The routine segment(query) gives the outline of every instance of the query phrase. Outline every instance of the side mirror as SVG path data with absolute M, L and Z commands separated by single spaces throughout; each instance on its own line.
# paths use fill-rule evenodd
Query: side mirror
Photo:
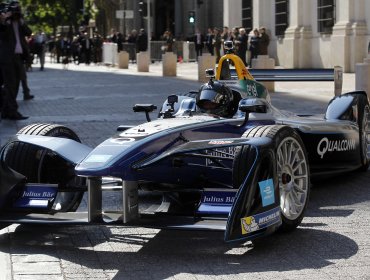
M 250 98 L 252 99 L 244 99 L 240 105 L 239 104 L 239 109 L 240 111 L 245 113 L 245 118 L 243 124 L 240 126 L 243 126 L 248 122 L 250 113 L 267 113 L 267 106 L 265 102 L 260 99 Z
M 135 106 L 134 104 L 133 111 L 136 112 L 145 112 L 147 121 L 150 122 L 151 120 L 149 114 L 151 112 L 152 112 L 157 109 L 157 106 L 150 104 L 136 104 Z

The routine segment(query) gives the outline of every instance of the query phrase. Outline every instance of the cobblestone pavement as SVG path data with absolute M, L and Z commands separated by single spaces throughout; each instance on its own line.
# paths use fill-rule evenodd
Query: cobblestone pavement
M 277 234 L 254 243 L 236 244 L 224 244 L 222 232 L 156 230 L 137 227 L 97 226 L 12 225 L 0 231 L 0 279 L 49 279 L 264 279 L 370 279 L 370 240 L 368 236 L 370 228 L 370 194 L 369 190 L 370 174 L 358 172 L 340 176 L 313 185 L 310 203 L 302 225 L 294 232 L 287 234 Z M 19 100 L 20 112 L 31 117 L 27 120 L 15 122 L 3 120 L 0 124 L 0 139 L 2 144 L 20 128 L 28 124 L 38 122 L 62 123 L 73 129 L 81 136 L 82 142 L 94 146 L 114 133 L 118 124 L 137 124 L 146 120 L 144 114 L 131 113 L 133 103 L 153 103 L 159 107 L 167 95 L 197 88 L 197 65 L 193 63 L 179 65 L 178 78 L 162 78 L 160 64 L 151 65 L 150 73 L 137 73 L 135 66 L 130 64 L 130 69 L 123 70 L 102 66 L 70 65 L 68 70 L 63 70 L 60 65 L 48 64 L 44 73 L 35 68 L 29 75 L 29 84 L 36 99 L 27 102 Z M 334 90 L 331 83 L 276 83 L 276 92 L 271 95 L 276 107 L 303 113 L 322 113 Z M 354 74 L 345 74 L 344 91 L 354 90 Z M 114 193 L 107 193 L 105 197 L 105 207 L 113 206 L 120 201 Z

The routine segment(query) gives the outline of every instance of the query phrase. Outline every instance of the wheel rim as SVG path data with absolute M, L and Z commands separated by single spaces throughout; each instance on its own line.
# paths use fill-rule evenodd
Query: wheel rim
M 368 132 L 369 131 L 368 127 L 369 123 L 368 117 L 369 119 L 369 108 L 367 105 L 364 109 L 364 111 L 362 123 L 362 131 L 361 136 L 363 159 L 363 164 L 366 164 L 369 159 L 368 151 L 368 147 L 370 143 Z
M 305 208 L 306 202 L 308 195 L 308 184 L 309 180 L 308 171 L 308 167 L 305 154 L 299 142 L 294 138 L 287 136 L 279 145 L 277 149 L 277 171 L 279 180 L 280 198 L 280 204 L 282 215 L 289 220 L 295 220 L 301 215 Z

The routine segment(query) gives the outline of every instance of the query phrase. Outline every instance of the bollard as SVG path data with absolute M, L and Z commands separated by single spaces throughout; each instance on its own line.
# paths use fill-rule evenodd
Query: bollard
M 128 52 L 124 51 L 120 51 L 118 55 L 119 57 L 118 68 L 123 69 L 128 69 L 129 61 L 129 56 Z
M 201 82 L 207 82 L 208 80 L 208 78 L 206 76 L 205 70 L 208 69 L 212 68 L 213 70 L 215 67 L 215 62 L 216 64 L 215 56 L 212 56 L 208 53 L 206 53 L 201 56 L 199 56 L 198 63 L 198 81 Z
M 137 54 L 137 71 L 140 72 L 149 72 L 149 53 L 147 52 L 140 52 L 138 53 Z
M 189 62 L 190 52 L 190 45 L 189 41 L 185 41 L 184 43 L 183 41 L 183 62 Z
M 339 66 L 335 66 L 334 69 L 334 92 L 335 96 L 340 96 L 342 92 L 343 76 L 343 68 Z
M 273 58 L 269 58 L 268 55 L 258 55 L 258 57 L 253 59 L 252 60 L 252 68 L 257 69 L 274 69 L 275 67 L 275 61 Z M 274 92 L 275 90 L 275 83 L 273 82 L 261 82 L 267 89 L 270 92 Z
M 171 52 L 166 52 L 166 53 L 162 55 L 162 72 L 163 76 L 176 76 L 177 74 L 177 55 Z
M 364 63 L 357 63 L 355 67 L 355 86 L 356 90 L 362 90 L 366 92 L 367 94 L 368 99 L 370 102 L 370 59 L 366 58 L 365 60 L 364 58 Z

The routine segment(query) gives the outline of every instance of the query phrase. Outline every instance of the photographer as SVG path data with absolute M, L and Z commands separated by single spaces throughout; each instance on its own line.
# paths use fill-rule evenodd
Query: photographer
M 13 1 L 8 5 L 2 5 L 0 17 L 0 67 L 3 79 L 3 92 L 2 90 L 3 99 L 1 111 L 1 116 L 3 119 L 18 120 L 22 120 L 28 118 L 18 112 L 18 105 L 16 99 L 19 87 L 20 80 L 24 79 L 26 74 L 24 66 L 24 61 L 28 56 L 28 49 L 25 37 L 30 36 L 32 32 L 25 23 L 21 12 L 21 8 L 18 1 Z

